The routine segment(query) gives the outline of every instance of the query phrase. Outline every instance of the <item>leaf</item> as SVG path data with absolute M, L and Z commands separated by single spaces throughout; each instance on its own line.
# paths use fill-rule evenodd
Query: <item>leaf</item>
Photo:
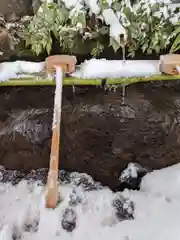
M 147 49 L 147 53 L 150 55 L 151 55 L 153 51 L 152 50 L 150 47 Z
M 45 48 L 47 44 L 47 43 L 46 39 L 42 39 L 42 42 L 41 40 L 43 48 Z
M 35 52 L 37 56 L 42 52 L 42 48 L 41 44 L 37 44 L 32 46 L 32 51 Z
M 111 6 L 113 10 L 118 11 L 120 11 L 122 7 L 121 3 L 119 2 L 115 2 L 111 4 L 113 5 Z
M 81 12 L 78 16 L 77 20 L 78 22 L 78 23 L 82 24 L 82 28 L 85 28 L 86 26 L 86 12 Z
M 56 10 L 56 15 L 55 22 L 59 24 L 57 25 L 62 25 L 67 21 L 69 14 L 68 10 L 64 7 L 60 8 Z
M 180 49 L 180 22 L 178 22 L 177 27 L 172 34 L 172 36 L 176 36 L 176 38 L 173 44 L 172 45 L 171 50 L 170 48 L 170 52 L 174 52 Z
M 109 8 L 109 4 L 108 4 L 107 0 L 101 0 L 99 1 L 99 5 L 102 11 L 103 10 L 104 10 Z
M 124 7 L 123 12 L 129 20 L 130 19 L 131 19 L 133 14 L 130 9 L 129 7 Z
M 135 56 L 135 51 L 130 51 L 128 54 L 129 57 L 134 58 Z
M 49 42 L 46 46 L 46 50 L 48 54 L 49 56 L 52 48 L 50 43 Z
M 142 47 L 143 54 L 147 49 L 148 47 L 148 43 L 145 43 Z
M 173 31 L 172 35 L 175 35 L 180 34 L 180 26 L 178 27 Z
M 156 3 L 152 5 L 151 10 L 153 13 L 159 11 L 160 7 L 159 3 Z
M 104 21 L 96 21 L 92 25 L 92 21 L 86 21 L 92 17 L 89 16 L 89 12 L 85 5 L 82 5 L 81 11 L 77 13 L 69 20 L 69 16 L 71 9 L 67 9 L 64 3 L 65 0 L 59 0 L 58 4 L 54 3 L 50 4 L 45 3 L 41 5 L 42 12 L 38 11 L 24 31 L 22 37 L 25 41 L 26 45 L 30 45 L 33 50 L 38 54 L 42 51 L 50 52 L 52 44 L 50 35 L 52 32 L 65 52 L 72 52 L 74 47 L 79 43 L 80 36 L 85 34 L 85 32 L 89 32 L 89 34 L 93 40 L 95 47 L 94 54 L 98 54 L 99 49 L 98 42 L 106 43 L 106 36 L 109 36 L 109 26 L 106 25 Z M 163 4 L 156 3 L 151 5 L 151 15 L 148 14 L 146 3 L 139 1 L 139 7 L 132 12 L 125 0 L 113 0 L 111 6 L 113 8 L 117 10 L 121 6 L 122 15 L 120 15 L 120 20 L 128 32 L 128 51 L 131 56 L 134 56 L 135 52 L 140 50 L 145 53 L 150 54 L 154 51 L 157 52 L 166 48 L 168 43 L 175 38 L 175 40 L 170 51 L 177 51 L 180 47 L 179 45 L 180 23 L 175 26 L 170 22 L 170 16 L 166 19 L 163 17 L 154 16 L 153 12 L 160 8 Z M 99 0 L 101 11 L 106 8 L 110 8 L 109 0 Z M 110 37 L 109 41 L 115 52 L 120 48 L 120 44 Z M 87 51 L 91 52 L 92 48 L 90 49 L 88 45 L 89 38 L 85 41 L 84 45 Z M 95 20 L 102 15 L 94 15 Z M 174 9 L 171 16 L 176 16 Z M 79 29 L 77 29 L 77 24 L 79 25 Z M 125 21 L 127 18 L 127 24 Z M 72 12 L 74 12 L 74 8 Z
M 180 33 L 175 40 L 170 50 L 170 52 L 175 52 L 179 50 L 180 48 Z
M 99 33 L 97 32 L 92 32 L 91 35 L 91 39 L 97 39 L 99 35 Z
M 160 46 L 156 45 L 155 47 L 155 51 L 157 55 L 160 51 Z
M 106 26 L 104 26 L 99 29 L 99 33 L 102 35 L 107 35 L 109 32 L 109 28 Z
M 93 57 L 98 57 L 103 50 L 104 50 L 104 46 L 99 42 L 97 42 L 96 46 L 92 49 L 91 54 Z
M 86 27 L 86 16 L 85 12 L 81 12 L 76 16 L 72 17 L 71 22 L 73 26 L 77 26 L 77 24 L 81 24 L 83 29 L 84 28 Z

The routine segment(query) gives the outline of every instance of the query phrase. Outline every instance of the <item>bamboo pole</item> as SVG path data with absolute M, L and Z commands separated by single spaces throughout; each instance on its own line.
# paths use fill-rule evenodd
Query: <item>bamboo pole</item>
M 58 199 L 58 183 L 57 185 L 58 177 L 59 156 L 60 136 L 60 128 L 61 118 L 62 98 L 62 91 L 63 73 L 62 68 L 58 66 L 56 69 L 56 85 L 54 101 L 54 112 L 53 116 L 52 133 L 51 151 L 50 158 L 50 164 L 49 168 L 47 184 L 46 203 L 46 208 L 56 208 L 57 203 Z
M 124 84 L 129 85 L 135 83 L 142 82 L 159 81 L 163 81 L 180 80 L 180 75 L 175 76 L 165 75 L 153 75 L 155 76 L 145 77 L 139 77 L 119 78 L 107 78 L 106 81 L 107 84 Z M 7 81 L 1 81 L 0 83 L 0 87 L 7 86 L 55 86 L 56 83 L 55 80 L 45 79 L 38 77 L 34 76 L 36 77 L 22 78 L 10 79 Z M 101 85 L 101 79 L 85 79 L 70 77 L 65 77 L 63 81 L 63 85 L 82 85 L 80 86 L 87 85 Z

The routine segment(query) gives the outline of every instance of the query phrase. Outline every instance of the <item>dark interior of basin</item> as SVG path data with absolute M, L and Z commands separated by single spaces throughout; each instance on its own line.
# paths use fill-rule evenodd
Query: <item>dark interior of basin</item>
M 70 171 L 76 171 L 90 174 L 94 179 L 99 181 L 103 184 L 109 186 L 113 189 L 117 188 L 119 184 L 119 175 L 129 162 L 136 162 L 150 171 L 154 169 L 159 169 L 180 162 L 180 81 L 158 81 L 160 82 L 142 83 L 134 84 L 126 88 L 125 105 L 122 104 L 122 95 L 121 87 L 118 87 L 115 92 L 111 91 L 106 91 L 100 87 L 91 87 L 87 86 L 79 87 L 75 87 L 75 93 L 71 87 L 64 87 L 63 92 L 63 105 L 61 131 L 60 164 L 60 168 Z M 19 170 L 27 172 L 33 169 L 44 168 L 48 169 L 51 139 L 51 130 L 54 92 L 54 87 L 1 87 L 0 90 L 0 164 L 6 168 Z

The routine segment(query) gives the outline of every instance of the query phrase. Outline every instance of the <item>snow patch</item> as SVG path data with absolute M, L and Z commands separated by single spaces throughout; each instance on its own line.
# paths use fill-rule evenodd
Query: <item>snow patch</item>
M 98 0 L 85 0 L 85 2 L 89 8 L 91 12 L 97 15 L 100 13 L 100 9 L 101 10 L 99 5 L 98 4 Z
M 59 191 L 63 199 L 59 204 L 55 210 L 51 210 L 45 209 L 44 200 L 44 188 L 41 186 L 37 186 L 36 182 L 30 184 L 25 181 L 21 181 L 18 185 L 13 186 L 9 183 L 0 183 L 0 189 L 4 189 L 0 193 L 0 240 L 24 239 L 29 240 L 50 239 L 54 240 L 60 237 L 64 240 L 77 240 L 86 238 L 88 240 L 98 240 L 101 238 L 108 239 L 112 238 L 115 240 L 150 240 L 154 239 L 159 240 L 178 240 L 180 232 L 179 228 L 180 218 L 180 195 L 178 194 L 180 186 L 180 164 L 153 172 L 145 176 L 142 183 L 140 191 L 126 190 L 120 193 L 114 193 L 106 187 L 99 190 L 86 191 L 80 187 L 75 193 L 82 199 L 84 195 L 87 201 L 78 202 L 74 205 L 69 205 L 69 197 L 73 190 L 74 186 L 68 183 L 62 183 L 59 187 Z
M 124 63 L 124 61 L 120 60 L 116 60 L 96 59 L 91 59 L 81 64 L 80 69 L 80 70 L 72 74 L 72 76 L 82 78 L 108 78 L 129 77 L 139 77 L 157 75 L 162 74 L 159 70 L 159 61 L 154 60 L 156 61 L 133 60 L 129 60 Z
M 44 70 L 45 62 L 36 62 L 20 61 L 16 61 L 14 62 L 8 62 L 0 63 L 0 81 L 7 81 L 11 78 L 18 78 L 18 75 L 24 73 L 29 74 L 41 72 Z M 26 77 L 29 75 L 25 75 Z
M 164 196 L 172 199 L 173 198 L 179 198 L 180 200 L 180 164 L 178 164 L 173 166 L 159 170 L 155 170 L 151 173 L 149 173 L 142 179 L 141 186 L 141 190 L 152 194 L 155 195 Z

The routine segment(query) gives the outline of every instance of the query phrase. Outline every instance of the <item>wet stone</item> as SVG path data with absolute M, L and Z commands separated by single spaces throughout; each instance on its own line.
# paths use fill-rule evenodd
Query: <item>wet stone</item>
M 148 173 L 148 171 L 147 169 L 142 167 L 140 164 L 136 163 L 129 163 L 127 167 L 121 173 L 119 178 L 121 185 L 120 183 L 119 189 L 123 190 L 125 188 L 137 190 L 139 190 L 141 181 L 144 176 Z

